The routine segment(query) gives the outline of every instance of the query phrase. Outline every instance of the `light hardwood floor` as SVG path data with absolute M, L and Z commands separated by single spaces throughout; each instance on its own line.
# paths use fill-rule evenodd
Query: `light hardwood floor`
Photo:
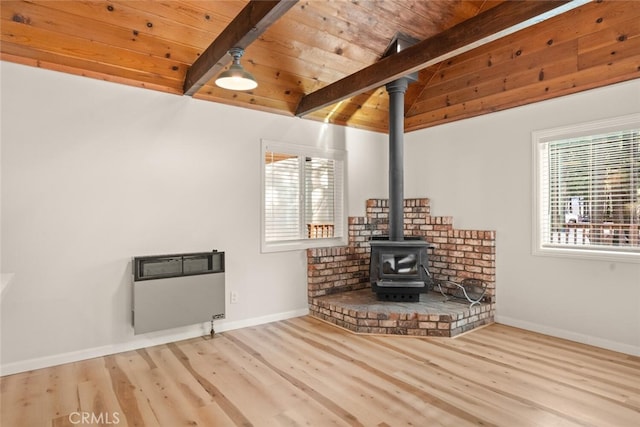
M 640 427 L 640 358 L 621 354 L 496 324 L 451 339 L 356 335 L 308 317 L 303 317 L 219 334 L 213 339 L 199 338 L 5 377 L 1 379 L 1 427 L 20 427 L 89 425 L 92 420 L 111 426 L 418 426 L 589 426 Z

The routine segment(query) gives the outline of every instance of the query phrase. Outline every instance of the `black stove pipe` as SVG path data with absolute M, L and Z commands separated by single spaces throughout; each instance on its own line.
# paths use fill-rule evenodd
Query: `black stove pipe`
M 404 172 L 403 168 L 404 105 L 404 96 L 408 86 L 408 81 L 405 77 L 386 84 L 386 89 L 389 95 L 389 241 L 400 241 L 404 240 L 404 233 L 403 229 L 404 217 L 404 182 L 403 178 Z

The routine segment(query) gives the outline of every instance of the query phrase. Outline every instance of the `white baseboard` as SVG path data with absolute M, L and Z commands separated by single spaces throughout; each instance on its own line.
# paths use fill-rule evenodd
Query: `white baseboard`
M 249 327 L 292 318 L 304 316 L 309 314 L 309 309 L 307 308 L 279 313 L 259 317 L 235 321 L 228 321 L 224 320 L 216 321 L 215 328 L 217 332 L 221 332 L 238 329 Z
M 494 320 L 498 323 L 523 329 L 551 336 L 594 346 L 635 356 L 640 356 L 640 346 L 636 346 L 632 345 L 608 340 L 602 338 L 574 332 L 558 328 L 551 327 L 508 317 L 496 315 Z
M 20 361 L 0 365 L 0 376 L 2 376 L 74 362 L 139 349 L 202 336 L 210 334 L 210 323 L 206 323 L 164 331 L 149 333 L 143 335 L 135 336 L 131 341 L 54 355 Z M 214 326 L 216 332 L 221 332 L 264 324 L 276 321 L 307 315 L 310 311 L 307 308 L 236 321 L 216 320 Z

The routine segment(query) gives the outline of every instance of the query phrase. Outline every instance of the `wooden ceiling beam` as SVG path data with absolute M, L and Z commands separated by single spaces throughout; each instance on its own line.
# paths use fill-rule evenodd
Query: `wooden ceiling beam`
M 590 0 L 555 1 L 549 1 L 505 2 L 434 36 L 387 57 L 355 73 L 341 79 L 303 97 L 296 110 L 296 116 L 303 116 L 363 92 L 380 87 L 394 80 L 478 47 L 588 3 Z
M 246 48 L 262 34 L 275 22 L 296 4 L 298 0 L 279 0 L 275 1 L 251 0 L 222 32 L 216 39 L 200 56 L 187 71 L 184 84 L 184 95 L 193 96 L 205 84 L 221 71 L 231 60 L 228 50 L 234 47 Z

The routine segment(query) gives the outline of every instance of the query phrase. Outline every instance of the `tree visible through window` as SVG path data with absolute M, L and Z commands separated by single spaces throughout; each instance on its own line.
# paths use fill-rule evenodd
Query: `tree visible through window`
M 538 178 L 539 210 L 538 214 L 540 247 L 582 249 L 633 252 L 640 253 L 640 128 L 614 130 L 584 135 L 582 131 L 578 136 L 550 135 L 538 139 Z

